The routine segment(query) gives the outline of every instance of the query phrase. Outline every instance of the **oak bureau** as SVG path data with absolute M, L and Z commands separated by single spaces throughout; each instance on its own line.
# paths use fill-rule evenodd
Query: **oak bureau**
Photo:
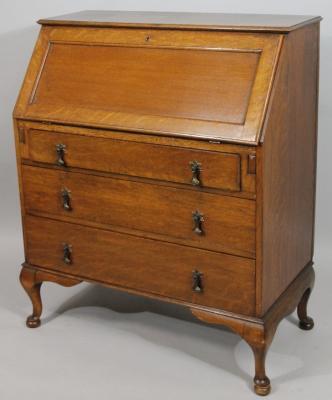
M 270 390 L 270 382 L 265 372 L 265 357 L 279 322 L 297 308 L 300 329 L 310 330 L 314 323 L 307 313 L 307 303 L 314 283 L 313 258 L 319 43 L 319 17 L 292 16 L 85 11 L 78 13 L 39 21 L 42 27 L 14 112 L 14 119 L 24 238 L 25 259 L 19 280 L 33 303 L 33 314 L 27 318 L 27 327 L 39 327 L 42 308 L 40 289 L 43 282 L 52 281 L 68 287 L 84 281 L 98 283 L 129 292 L 185 306 L 199 319 L 208 323 L 225 325 L 242 337 L 252 348 L 255 360 L 254 388 L 258 395 L 267 395 Z

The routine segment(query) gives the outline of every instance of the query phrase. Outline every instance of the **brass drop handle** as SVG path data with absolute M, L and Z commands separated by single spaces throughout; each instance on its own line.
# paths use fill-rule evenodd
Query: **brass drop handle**
M 201 293 L 203 292 L 203 287 L 202 278 L 203 274 L 200 272 L 196 270 L 192 271 L 192 280 L 193 284 L 192 285 L 192 289 L 194 292 Z
M 189 163 L 191 168 L 192 173 L 192 177 L 191 182 L 193 186 L 200 186 L 201 184 L 200 177 L 201 167 L 201 163 L 200 163 L 196 161 L 192 161 Z
M 65 154 L 66 145 L 59 143 L 61 144 L 56 144 L 57 162 L 58 165 L 64 167 L 66 166 L 66 163 L 64 158 Z
M 62 188 L 61 195 L 62 199 L 62 203 L 64 210 L 69 211 L 73 210 L 72 209 L 71 202 L 71 195 L 69 190 L 65 188 L 63 190 Z
M 64 243 L 63 246 L 63 259 L 64 263 L 69 264 L 67 265 L 72 264 L 72 246 L 66 243 Z
M 203 214 L 196 210 L 196 211 L 192 213 L 192 216 L 194 224 L 193 230 L 195 234 L 199 235 L 203 235 L 204 233 L 203 229 L 202 224 L 204 221 Z

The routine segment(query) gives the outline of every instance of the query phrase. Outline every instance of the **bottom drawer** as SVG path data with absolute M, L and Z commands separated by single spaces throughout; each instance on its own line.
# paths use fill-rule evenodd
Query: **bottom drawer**
M 188 302 L 248 315 L 254 315 L 255 293 L 255 265 L 254 260 L 157 241 L 69 223 L 59 222 L 49 219 L 39 217 L 25 216 L 25 231 L 27 250 L 27 260 L 30 264 L 62 272 L 116 286 L 134 289 L 142 292 L 155 294 Z M 196 285 L 203 287 L 201 292 L 193 291 L 193 270 L 202 273 L 200 281 L 196 279 Z

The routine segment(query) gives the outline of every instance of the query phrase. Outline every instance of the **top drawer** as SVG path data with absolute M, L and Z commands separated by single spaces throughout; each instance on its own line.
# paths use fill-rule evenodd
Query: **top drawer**
M 28 158 L 33 161 L 99 171 L 173 182 L 201 187 L 214 188 L 231 191 L 240 191 L 241 162 L 238 154 L 223 153 L 203 150 L 198 150 L 162 145 L 135 142 L 123 140 L 84 136 L 75 134 L 52 132 L 30 129 L 27 136 L 28 152 Z

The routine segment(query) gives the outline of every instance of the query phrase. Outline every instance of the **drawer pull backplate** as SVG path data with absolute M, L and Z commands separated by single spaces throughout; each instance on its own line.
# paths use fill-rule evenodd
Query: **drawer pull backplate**
M 68 189 L 64 188 L 61 192 L 62 201 L 62 205 L 64 209 L 64 210 L 69 211 L 73 210 L 72 209 L 71 202 L 71 197 L 70 192 Z
M 192 213 L 192 217 L 194 222 L 194 226 L 193 230 L 195 234 L 199 235 L 203 235 L 204 233 L 202 225 L 203 221 L 204 221 L 203 214 L 196 210 L 196 211 Z
M 191 161 L 190 164 L 191 169 L 192 173 L 192 177 L 191 182 L 193 186 L 200 186 L 201 184 L 200 177 L 201 167 L 201 163 L 200 163 L 197 161 Z
M 60 143 L 56 145 L 57 160 L 57 164 L 60 166 L 65 167 L 66 165 L 65 158 L 64 160 L 66 145 Z
M 63 246 L 63 260 L 65 264 L 72 264 L 72 246 L 66 243 L 64 243 Z
M 202 279 L 203 274 L 200 272 L 196 270 L 195 269 L 192 273 L 193 284 L 192 289 L 195 292 L 199 293 L 203 292 L 203 288 Z

